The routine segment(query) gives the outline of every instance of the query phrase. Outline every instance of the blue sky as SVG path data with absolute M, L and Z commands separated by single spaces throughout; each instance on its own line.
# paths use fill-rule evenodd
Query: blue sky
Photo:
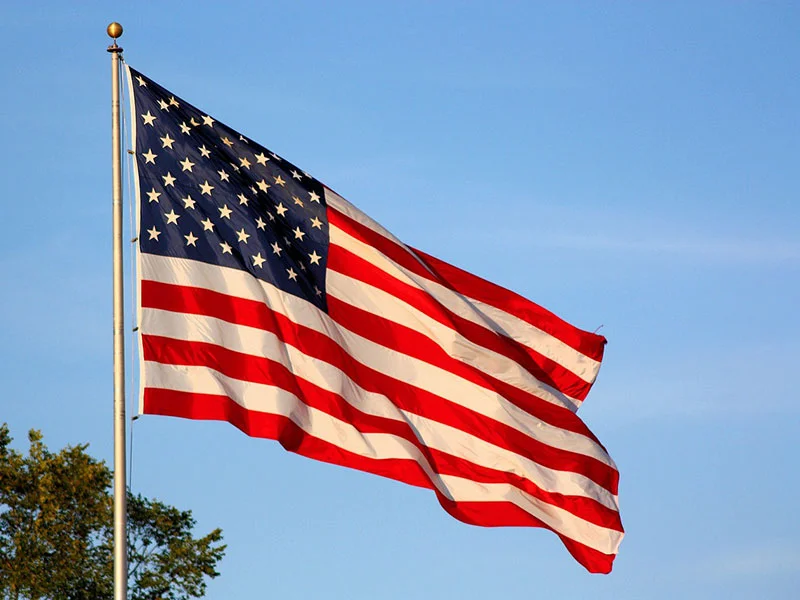
M 177 94 L 289 159 L 346 197 L 410 244 L 518 291 L 585 329 L 599 328 L 609 341 L 601 374 L 581 413 L 620 466 L 622 517 L 628 533 L 611 576 L 588 576 L 546 530 L 469 528 L 445 515 L 430 492 L 290 455 L 273 442 L 249 439 L 229 425 L 144 416 L 135 425 L 133 483 L 135 490 L 194 511 L 201 530 L 222 526 L 230 550 L 207 597 L 434 598 L 538 597 L 577 598 L 788 598 L 800 587 L 799 477 L 800 401 L 794 379 L 800 354 L 800 210 L 798 203 L 800 148 L 800 8 L 791 2 L 495 2 L 418 2 L 129 3 L 5 3 L 0 10 L 0 111 L 4 132 L 0 200 L 4 222 L 0 245 L 0 353 L 4 390 L 0 408 L 21 446 L 28 428 L 41 428 L 51 446 L 87 442 L 99 457 L 111 457 L 110 70 L 105 25 L 115 19 L 126 27 L 121 42 L 128 62 Z

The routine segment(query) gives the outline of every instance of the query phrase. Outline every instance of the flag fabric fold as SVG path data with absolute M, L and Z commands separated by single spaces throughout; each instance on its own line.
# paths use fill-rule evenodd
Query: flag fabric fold
M 444 510 L 464 522 L 485 526 L 534 526 L 553 530 L 576 559 L 591 572 L 609 572 L 623 536 L 618 504 L 618 470 L 604 447 L 576 414 L 601 368 L 605 338 L 579 329 L 525 298 L 410 247 L 326 186 L 289 162 L 184 101 L 132 68 L 128 68 L 135 154 L 139 225 L 138 252 L 141 413 L 227 421 L 249 435 L 278 440 L 286 449 L 314 459 L 362 470 L 433 490 Z

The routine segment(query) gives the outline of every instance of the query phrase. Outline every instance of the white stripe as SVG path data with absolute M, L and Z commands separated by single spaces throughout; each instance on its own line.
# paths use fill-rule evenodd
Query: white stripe
M 375 314 L 395 323 L 420 331 L 433 340 L 451 357 L 474 367 L 481 371 L 513 386 L 535 395 L 539 398 L 574 412 L 580 402 L 541 382 L 515 361 L 501 354 L 485 348 L 466 338 L 452 328 L 445 325 L 409 304 L 386 291 L 333 270 L 329 268 L 326 277 L 326 287 L 329 294 L 347 303 Z
M 511 314 L 492 306 L 453 291 L 439 284 L 419 276 L 397 264 L 372 246 L 354 238 L 334 225 L 330 229 L 331 242 L 349 250 L 386 272 L 404 281 L 410 281 L 430 294 L 450 310 L 462 317 L 498 333 L 508 336 L 556 362 L 588 383 L 594 382 L 601 364 L 560 340 Z M 326 202 L 332 207 L 371 229 L 376 233 L 402 246 L 407 247 L 389 232 L 340 196 L 326 189 Z
M 450 401 L 507 425 L 550 446 L 590 456 L 614 467 L 613 461 L 601 446 L 588 437 L 562 429 L 541 421 L 496 393 L 473 384 L 447 371 L 374 343 L 343 328 L 312 304 L 298 297 L 285 293 L 271 284 L 254 278 L 246 272 L 189 260 L 142 253 L 142 279 L 185 286 L 199 287 L 242 298 L 262 302 L 268 307 L 297 323 L 323 333 L 363 364 L 402 381 L 429 391 Z M 141 323 L 142 333 L 152 333 L 144 317 Z
M 567 495 L 590 497 L 611 509 L 617 511 L 617 498 L 592 480 L 577 473 L 552 469 L 458 429 L 399 409 L 386 396 L 366 391 L 344 373 L 328 363 L 306 355 L 293 346 L 283 343 L 276 335 L 259 329 L 233 324 L 210 317 L 145 308 L 142 326 L 145 333 L 183 341 L 211 343 L 249 356 L 266 358 L 280 363 L 295 375 L 341 397 L 354 407 L 366 413 L 410 424 L 417 436 L 424 445 L 453 455 L 481 466 L 516 474 L 529 480 L 545 491 Z M 145 369 L 146 386 L 151 386 Z
M 349 424 L 304 404 L 294 395 L 276 387 L 243 382 L 226 377 L 210 369 L 147 363 L 147 386 L 187 392 L 226 395 L 248 410 L 284 416 L 290 419 L 309 435 L 363 457 L 382 459 L 411 459 L 421 466 L 439 491 L 453 501 L 488 502 L 506 501 L 513 503 L 559 533 L 606 554 L 615 554 L 624 534 L 586 521 L 560 508 L 537 499 L 509 484 L 482 484 L 466 478 L 437 474 L 416 446 L 403 438 L 383 433 L 362 433 Z

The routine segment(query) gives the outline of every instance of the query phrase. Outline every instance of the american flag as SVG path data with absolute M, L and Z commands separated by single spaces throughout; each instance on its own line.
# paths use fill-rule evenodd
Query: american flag
M 572 326 L 531 301 L 408 246 L 347 201 L 296 166 L 201 111 L 133 69 L 128 68 L 139 209 L 138 262 L 141 358 L 141 413 L 228 421 L 249 435 L 277 440 L 288 450 L 315 459 L 362 470 L 433 490 L 442 507 L 455 518 L 480 526 L 539 526 L 555 531 L 570 553 L 591 572 L 609 572 L 623 535 L 618 506 L 618 471 L 609 454 L 576 413 L 597 376 L 606 339 Z

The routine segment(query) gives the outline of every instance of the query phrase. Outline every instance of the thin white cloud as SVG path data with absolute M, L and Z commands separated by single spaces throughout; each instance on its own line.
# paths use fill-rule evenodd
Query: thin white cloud
M 622 252 L 628 253 L 632 252 L 654 254 L 665 254 L 718 261 L 753 262 L 791 262 L 800 261 L 800 243 L 786 240 L 731 239 L 697 239 L 677 237 L 631 237 L 625 234 L 610 236 L 562 234 L 555 233 L 528 238 L 528 242 L 532 245 L 565 249 Z
M 700 562 L 696 567 L 696 575 L 702 578 L 711 580 L 738 578 L 753 578 L 800 574 L 800 546 L 792 545 L 782 542 L 774 542 L 769 544 L 765 544 L 728 551 Z
M 451 227 L 445 232 L 436 235 L 485 243 L 486 247 L 499 248 L 518 252 L 537 249 L 600 253 L 623 256 L 640 260 L 676 260 L 722 264 L 800 264 L 800 242 L 781 238 L 771 239 L 719 237 L 693 237 L 680 233 L 672 234 L 668 231 L 639 229 L 634 234 L 622 227 L 617 230 L 602 228 L 603 234 L 587 233 L 593 229 L 588 227 L 581 233 L 539 230 L 535 227 L 525 230 L 506 227 L 494 227 L 490 225 L 480 229 L 472 226 L 462 227 Z

